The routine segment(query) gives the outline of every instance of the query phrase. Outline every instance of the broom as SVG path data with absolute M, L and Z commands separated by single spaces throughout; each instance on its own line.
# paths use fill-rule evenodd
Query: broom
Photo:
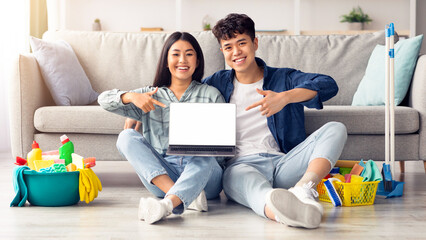
M 392 22 L 390 25 L 386 25 L 386 56 L 385 87 L 385 162 L 383 165 L 382 171 L 384 187 L 384 190 L 388 192 L 392 191 L 392 173 L 389 162 L 391 162 L 394 168 L 395 152 L 395 134 L 394 105 L 395 107 L 394 98 L 394 93 L 395 89 L 394 82 L 394 25 Z

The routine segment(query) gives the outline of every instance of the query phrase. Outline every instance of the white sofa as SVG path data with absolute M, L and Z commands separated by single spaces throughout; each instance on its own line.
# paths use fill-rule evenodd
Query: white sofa
M 303 71 L 327 74 L 331 76 L 338 82 L 339 90 L 337 96 L 326 102 L 323 110 L 306 109 L 306 118 L 305 123 L 308 135 L 328 121 L 340 121 L 346 125 L 349 138 L 340 159 L 354 160 L 367 159 L 384 160 L 384 106 L 364 107 L 350 106 L 357 87 L 363 76 L 371 53 L 376 44 L 384 44 L 384 32 L 352 36 L 331 35 L 327 36 L 305 36 L 259 35 L 259 48 L 257 53 L 268 65 L 278 67 L 292 67 Z M 33 55 L 18 55 L 10 85 L 10 105 L 12 153 L 17 156 L 26 156 L 34 139 L 39 143 L 42 150 L 57 150 L 61 144 L 58 137 L 66 133 L 74 143 L 76 152 L 83 156 L 92 156 L 100 160 L 123 160 L 115 146 L 117 135 L 123 128 L 124 118 L 105 111 L 95 103 L 87 106 L 55 106 L 51 96 L 40 73 L 38 64 Z M 168 33 L 123 33 L 68 31 L 45 32 L 43 39 L 51 40 L 63 39 L 71 45 L 91 83 L 94 90 L 100 93 L 106 90 L 116 88 L 128 90 L 152 84 L 159 55 Z M 396 107 L 396 160 L 426 160 L 426 140 L 426 100 L 424 96 L 426 91 L 426 56 L 420 56 L 417 65 L 407 97 L 401 106 Z M 206 66 L 205 77 L 226 67 L 218 43 L 211 32 L 193 32 L 194 36 L 198 39 L 205 55 Z

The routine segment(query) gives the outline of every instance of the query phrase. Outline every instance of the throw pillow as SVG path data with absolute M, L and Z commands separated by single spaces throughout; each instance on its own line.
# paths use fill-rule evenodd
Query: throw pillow
M 31 37 L 30 42 L 31 48 L 40 68 L 41 73 L 55 103 L 60 106 L 83 105 L 90 104 L 97 100 L 99 94 L 93 90 L 91 84 L 77 58 L 77 57 L 72 48 L 67 42 L 61 40 L 53 42 Z
M 371 55 L 367 66 L 365 74 L 359 85 L 352 102 L 352 106 L 385 105 L 385 54 L 386 50 L 384 45 L 377 45 Z M 395 52 L 394 69 L 395 91 L 395 105 L 399 105 L 403 100 L 409 88 L 423 39 L 423 34 L 415 37 L 403 40 L 399 40 L 394 46 Z

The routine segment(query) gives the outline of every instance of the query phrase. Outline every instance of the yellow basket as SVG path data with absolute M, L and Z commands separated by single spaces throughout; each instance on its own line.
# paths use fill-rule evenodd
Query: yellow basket
M 372 205 L 374 202 L 375 198 L 379 181 L 366 182 L 358 183 L 344 183 L 335 181 L 333 183 L 342 201 L 342 206 L 349 206 Z M 319 201 L 331 202 L 327 193 L 324 183 L 327 179 L 324 179 L 318 184 L 317 189 L 319 196 Z

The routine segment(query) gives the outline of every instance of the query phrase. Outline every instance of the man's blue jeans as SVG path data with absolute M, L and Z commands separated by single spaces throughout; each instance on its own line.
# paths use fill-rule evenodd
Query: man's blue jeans
M 265 217 L 264 210 L 267 192 L 274 188 L 283 188 L 287 189 L 294 186 L 303 176 L 309 164 L 313 159 L 320 158 L 326 158 L 330 163 L 332 168 L 339 158 L 345 144 L 347 137 L 346 127 L 342 124 L 337 122 L 329 122 L 313 133 L 302 142 L 285 155 L 257 154 L 234 158 L 227 162 L 225 171 L 223 175 L 223 188 L 227 197 L 245 206 L 250 208 L 259 215 Z
M 157 197 L 164 197 L 167 195 L 177 195 L 184 204 L 175 208 L 172 213 L 180 214 L 204 189 L 207 199 L 217 198 L 222 189 L 222 169 L 219 165 L 215 157 L 175 156 L 167 155 L 163 156 L 153 149 L 152 147 L 141 134 L 133 129 L 127 129 L 120 132 L 117 142 L 117 147 L 121 154 L 129 161 L 136 171 L 137 174 L 146 188 Z M 166 194 L 151 182 L 154 177 L 166 174 L 176 183 Z

